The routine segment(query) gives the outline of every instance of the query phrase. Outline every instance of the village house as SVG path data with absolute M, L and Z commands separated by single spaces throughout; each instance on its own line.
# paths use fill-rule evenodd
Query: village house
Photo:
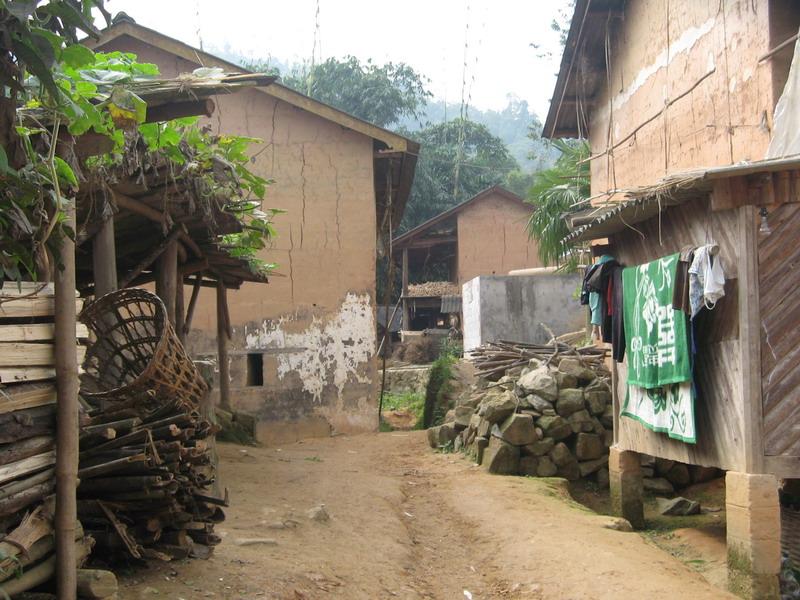
M 217 111 L 209 123 L 216 132 L 256 137 L 264 141 L 253 156 L 253 172 L 275 181 L 268 188 L 265 206 L 286 210 L 274 220 L 277 236 L 274 245 L 263 252 L 262 258 L 278 266 L 267 287 L 245 283 L 228 301 L 232 337 L 227 361 L 220 360 L 222 405 L 257 417 L 257 434 L 261 441 L 270 442 L 341 432 L 371 431 L 377 427 L 375 301 L 376 261 L 400 221 L 414 175 L 418 145 L 404 137 L 377 127 L 276 83 L 271 86 L 216 98 Z M 172 77 L 201 67 L 218 67 L 227 72 L 246 72 L 240 67 L 139 25 L 126 16 L 104 31 L 99 41 L 86 43 L 95 50 L 135 52 L 141 62 L 157 63 L 163 76 Z M 193 356 L 217 358 L 217 318 L 214 291 L 203 289 L 196 305 L 192 332 L 186 343 Z
M 393 249 L 402 259 L 402 326 L 404 330 L 421 330 L 427 328 L 448 327 L 448 314 L 461 314 L 461 289 L 463 284 L 480 275 L 506 275 L 509 271 L 541 266 L 535 240 L 530 240 L 525 227 L 533 209 L 523 199 L 499 185 L 495 185 L 450 209 L 439 214 L 399 236 L 393 240 Z
M 800 374 L 800 355 L 797 351 L 798 310 L 790 295 L 800 282 L 794 265 L 800 252 L 796 236 L 800 219 L 800 150 L 781 140 L 796 133 L 788 121 L 796 109 L 795 84 L 800 63 L 795 46 L 800 18 L 800 6 L 787 0 L 673 1 L 665 3 L 610 0 L 577 0 L 544 133 L 545 137 L 587 137 L 591 146 L 591 206 L 571 218 L 574 229 L 567 242 L 593 241 L 596 255 L 608 254 L 627 266 L 641 265 L 680 251 L 684 246 L 712 245 L 724 269 L 725 295 L 695 330 L 696 443 L 685 443 L 619 414 L 628 392 L 629 361 L 614 362 L 614 443 L 609 461 L 614 508 L 637 526 L 643 526 L 640 454 L 726 470 L 729 585 L 746 598 L 778 598 L 781 539 L 779 484 L 800 476 L 800 404 L 796 382 Z M 795 539 L 784 519 L 784 541 Z

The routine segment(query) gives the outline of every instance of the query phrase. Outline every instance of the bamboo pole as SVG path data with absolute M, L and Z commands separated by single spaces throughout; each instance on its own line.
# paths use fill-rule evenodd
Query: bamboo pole
M 157 263 L 156 293 L 164 303 L 169 320 L 175 327 L 176 321 L 176 306 L 177 274 L 178 259 L 177 254 L 177 241 L 173 238 L 166 246 L 165 250 L 159 257 Z
M 79 430 L 78 372 L 76 338 L 76 313 L 75 294 L 76 286 L 74 241 L 67 235 L 61 235 L 60 252 L 61 267 L 54 270 L 55 296 L 55 359 L 57 394 L 57 432 L 55 537 L 56 541 L 56 580 L 59 599 L 64 600 L 76 600 L 77 591 L 77 554 L 75 544 L 77 513 L 76 493 L 78 464 Z M 66 225 L 75 230 L 75 205 L 70 202 L 65 205 Z
M 229 333 L 227 321 L 227 304 L 225 283 L 221 280 L 217 281 L 217 304 L 216 302 L 217 321 L 218 363 L 220 400 L 219 401 L 220 407 L 227 411 L 231 412 L 230 393 L 230 380 L 228 354 L 228 349 Z
M 190 332 L 194 313 L 202 282 L 202 275 L 198 274 L 195 279 L 192 288 L 192 292 L 184 321 L 183 332 L 185 338 Z
M 183 277 L 177 277 L 175 284 L 175 326 L 174 328 L 180 342 L 185 346 L 185 339 L 186 335 L 185 330 L 185 302 Z

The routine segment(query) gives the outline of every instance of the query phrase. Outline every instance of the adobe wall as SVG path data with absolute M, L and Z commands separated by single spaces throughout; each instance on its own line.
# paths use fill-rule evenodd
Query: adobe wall
M 641 126 L 636 135 L 609 154 L 591 163 L 592 194 L 653 183 L 666 175 L 694 168 L 725 165 L 745 160 L 763 159 L 769 144 L 773 110 L 782 86 L 773 86 L 773 61 L 758 62 L 758 58 L 770 49 L 770 19 L 766 3 L 747 0 L 684 0 L 668 2 L 630 2 L 625 5 L 624 18 L 616 20 L 610 47 L 610 86 L 598 92 L 589 133 L 593 155 L 622 140 Z M 665 107 L 665 103 L 689 91 L 696 84 L 696 88 L 667 108 L 665 113 L 648 124 L 643 124 Z M 598 63 L 604 64 L 603 57 L 595 57 Z
M 458 213 L 457 222 L 458 248 L 458 283 L 461 285 L 479 275 L 506 275 L 510 270 L 541 266 L 537 253 L 536 242 L 529 240 L 525 228 L 533 208 L 497 195 L 492 195 L 468 206 Z
M 253 89 L 215 98 L 217 110 L 209 122 L 216 131 L 259 138 L 265 142 L 254 147 L 253 171 L 275 182 L 269 186 L 264 206 L 287 210 L 274 221 L 278 236 L 261 258 L 278 264 L 277 274 L 266 284 L 244 284 L 241 289 L 227 292 L 234 337 L 231 343 L 231 382 L 233 407 L 259 417 L 259 438 L 267 443 L 311 435 L 372 430 L 377 427 L 375 335 L 375 281 L 376 225 L 372 140 Z M 187 346 L 196 357 L 216 356 L 215 291 L 202 289 Z M 166 77 L 193 70 L 198 66 L 126 36 L 113 41 L 112 48 L 136 53 L 141 61 L 157 63 Z M 263 353 L 263 386 L 247 387 L 247 353 Z

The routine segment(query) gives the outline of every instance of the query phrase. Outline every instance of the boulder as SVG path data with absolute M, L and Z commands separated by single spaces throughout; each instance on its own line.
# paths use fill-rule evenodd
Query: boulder
M 654 467 L 652 466 L 642 466 L 641 469 L 641 473 L 644 478 L 651 478 L 656 476 Z
M 508 443 L 518 446 L 521 446 L 532 443 L 537 440 L 533 417 L 528 414 L 518 414 L 511 414 L 499 427 L 500 438 Z
M 537 476 L 538 469 L 539 465 L 539 458 L 534 456 L 521 456 L 519 463 L 519 475 L 530 476 Z
M 548 401 L 541 397 L 534 394 L 530 394 L 525 397 L 525 403 L 530 407 L 536 410 L 541 412 L 546 410 L 550 410 L 554 409 L 552 402 Z
M 488 472 L 493 474 L 512 475 L 517 474 L 519 468 L 520 456 L 520 451 L 518 447 L 507 443 L 495 438 L 484 451 L 483 456 L 482 465 L 486 468 Z
M 595 430 L 592 421 L 592 419 L 587 410 L 580 410 L 572 414 L 567 419 L 567 420 L 573 433 L 586 432 L 591 432 Z
M 544 432 L 545 436 L 552 438 L 556 441 L 559 441 L 566 438 L 573 433 L 569 423 L 561 417 L 556 415 L 557 416 L 543 416 L 538 419 L 537 424 Z
M 450 423 L 454 421 L 455 419 L 455 409 L 451 409 L 446 412 L 446 413 L 444 417 L 444 422 L 446 423 Z
M 694 465 L 690 467 L 692 483 L 701 483 L 709 481 L 718 477 L 720 477 L 720 472 L 717 468 Z
M 570 481 L 575 481 L 579 479 L 581 475 L 580 474 L 579 464 L 573 459 L 573 461 L 565 465 L 558 467 L 557 472 L 557 476 L 562 477 Z
M 613 430 L 611 429 L 606 429 L 603 434 L 604 441 L 604 445 L 606 448 L 610 448 L 613 444 Z
M 584 397 L 583 390 L 579 389 L 561 389 L 558 393 L 558 399 L 556 403 L 556 412 L 563 417 L 567 417 L 584 408 Z
M 598 459 L 606 452 L 604 446 L 602 438 L 599 435 L 587 433 L 578 433 L 574 446 L 574 452 L 578 461 L 586 461 Z
M 676 462 L 666 474 L 666 478 L 677 488 L 682 488 L 688 486 L 691 482 L 691 477 L 687 464 Z
M 609 403 L 605 408 L 600 418 L 601 423 L 608 429 L 613 429 L 614 419 L 614 414 L 613 405 Z
M 429 445 L 433 448 L 439 448 L 447 445 L 455 440 L 457 434 L 452 423 L 447 423 L 442 425 L 430 428 L 427 431 Z
M 660 476 L 666 476 L 667 474 L 672 468 L 676 463 L 676 461 L 662 458 L 655 458 L 655 469 L 656 473 Z
M 610 393 L 601 391 L 584 391 L 584 397 L 588 408 L 591 414 L 596 415 L 602 415 L 604 412 L 606 407 L 611 401 L 611 397 Z
M 456 452 L 460 452 L 464 446 L 464 442 L 463 438 L 461 434 L 458 434 L 454 440 L 453 447 L 453 451 Z
M 610 479 L 609 472 L 607 468 L 604 467 L 595 472 L 595 480 L 598 486 L 602 489 L 608 488 Z
M 586 392 L 595 392 L 593 391 L 604 392 L 608 394 L 610 399 L 611 389 L 609 383 L 599 378 L 597 378 L 586 386 L 585 389 Z
M 557 472 L 557 467 L 548 457 L 544 456 L 539 459 L 539 462 L 537 472 L 537 476 L 542 477 L 550 477 L 555 476 Z
M 559 389 L 568 388 L 574 388 L 578 387 L 578 382 L 577 378 L 573 375 L 565 373 L 558 371 L 554 372 L 554 376 L 558 385 Z
M 674 493 L 674 487 L 667 479 L 658 477 L 648 478 L 646 476 L 643 480 L 643 486 L 644 490 L 649 491 L 656 495 L 670 495 Z
M 578 381 L 579 383 L 588 384 L 594 381 L 597 377 L 595 373 L 590 369 L 582 365 L 578 358 L 562 358 L 558 367 L 558 371 L 565 374 L 574 376 Z
M 476 437 L 473 443 L 473 448 L 475 455 L 477 464 L 482 464 L 484 451 L 488 447 L 489 441 L 486 437 Z
M 543 438 L 543 439 L 524 446 L 522 448 L 522 453 L 526 455 L 537 456 L 542 456 L 549 453 L 553 448 L 555 444 L 554 440 L 551 438 Z
M 476 435 L 482 437 L 488 437 L 490 433 L 491 427 L 491 423 L 485 419 L 479 416 L 480 420 L 476 431 Z
M 479 413 L 485 420 L 492 424 L 502 421 L 515 411 L 517 404 L 516 396 L 511 392 L 506 392 L 498 396 L 494 396 L 484 400 Z
M 470 420 L 468 428 L 473 431 L 477 431 L 481 421 L 481 417 L 477 413 L 473 413 L 470 417 Z
M 602 424 L 596 417 L 592 416 L 591 418 L 592 426 L 592 431 L 596 434 L 601 436 L 605 433 L 606 429 Z
M 609 459 L 607 454 L 594 460 L 579 462 L 580 477 L 586 477 L 591 474 L 598 471 L 606 466 Z M 607 476 L 607 469 L 606 474 Z
M 552 461 L 557 467 L 561 467 L 576 461 L 575 458 L 572 454 L 567 446 L 562 442 L 558 442 L 553 448 L 548 455 Z
M 657 498 L 657 504 L 660 514 L 667 516 L 685 516 L 699 514 L 701 510 L 700 503 L 696 501 L 690 500 L 683 497 L 678 497 L 671 499 Z
M 527 373 L 518 380 L 517 384 L 529 394 L 535 394 L 549 401 L 556 401 L 558 394 L 558 388 L 556 380 L 546 367 L 541 367 Z
M 474 412 L 471 408 L 464 406 L 457 406 L 454 410 L 454 423 L 457 430 L 467 428 L 470 424 Z
M 622 532 L 632 532 L 633 528 L 630 522 L 623 518 L 619 517 L 611 517 L 603 523 L 604 528 Z

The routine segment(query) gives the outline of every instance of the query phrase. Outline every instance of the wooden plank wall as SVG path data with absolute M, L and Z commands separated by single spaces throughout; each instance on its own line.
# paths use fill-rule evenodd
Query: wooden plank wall
M 762 400 L 764 427 L 764 448 L 766 456 L 800 456 L 800 344 L 797 339 L 800 328 L 800 302 L 796 301 L 800 285 L 800 245 L 796 242 L 800 227 L 800 203 L 780 205 L 769 212 L 768 223 L 772 232 L 767 236 L 760 236 L 758 247 L 759 273 L 759 294 L 761 321 Z
M 719 244 L 726 276 L 726 295 L 698 326 L 696 426 L 698 443 L 693 445 L 670 439 L 666 435 L 651 431 L 632 419 L 619 418 L 615 439 L 620 448 L 688 463 L 734 470 L 744 470 L 744 420 L 738 319 L 739 231 L 737 210 L 711 211 L 710 200 L 703 196 L 679 206 L 668 209 L 658 218 L 645 222 L 612 237 L 612 251 L 625 266 L 638 265 L 678 251 L 685 245 Z M 617 366 L 615 408 L 618 414 L 620 401 L 625 398 L 627 369 L 624 363 Z

